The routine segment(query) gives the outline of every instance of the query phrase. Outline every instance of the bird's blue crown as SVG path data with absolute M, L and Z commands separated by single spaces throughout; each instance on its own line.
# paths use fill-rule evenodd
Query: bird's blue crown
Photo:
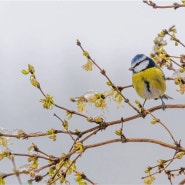
M 147 58 L 144 54 L 138 54 L 132 59 L 131 63 L 134 64 L 136 62 L 141 61 Z
M 137 64 L 138 64 L 142 62 L 148 60 L 149 63 L 148 64 L 147 68 L 148 68 L 156 66 L 156 63 L 150 58 L 143 54 L 138 54 L 132 59 L 131 64 L 133 67 Z

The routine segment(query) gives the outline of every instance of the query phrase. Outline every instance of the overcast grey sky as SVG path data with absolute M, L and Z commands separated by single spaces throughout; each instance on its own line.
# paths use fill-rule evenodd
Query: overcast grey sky
M 59 110 L 55 109 L 51 111 L 43 110 L 39 101 L 42 97 L 39 91 L 30 85 L 28 77 L 21 74 L 21 70 L 27 67 L 28 63 L 34 65 L 37 77 L 44 91 L 54 96 L 56 102 L 61 105 L 76 110 L 76 106 L 69 101 L 69 98 L 81 95 L 89 89 L 102 92 L 109 89 L 105 84 L 106 81 L 96 69 L 92 72 L 86 72 L 80 67 L 86 62 L 80 50 L 76 45 L 76 39 L 80 39 L 83 45 L 99 65 L 104 68 L 109 76 L 115 84 L 123 86 L 131 84 L 131 73 L 128 69 L 132 58 L 138 53 L 150 54 L 153 44 L 153 40 L 157 34 L 161 29 L 176 25 L 178 36 L 181 40 L 185 42 L 184 30 L 185 26 L 184 20 L 185 14 L 185 9 L 155 10 L 145 4 L 141 1 L 112 1 L 108 2 L 104 1 L 100 2 L 96 1 L 92 2 L 78 1 L 47 1 L 37 2 L 31 1 L 27 2 L 19 1 L 6 2 L 0 1 L 0 64 L 1 68 L 0 79 L 0 100 L 1 104 L 0 113 L 0 126 L 9 129 L 15 129 L 20 128 L 28 132 L 45 131 L 51 128 L 61 128 L 57 119 L 52 116 L 54 112 L 58 113 L 61 117 L 65 117 L 65 113 Z M 90 179 L 100 184 L 142 184 L 141 177 L 145 175 L 144 171 L 148 165 L 155 165 L 158 159 L 172 157 L 172 152 L 161 147 L 148 144 L 115 144 L 87 151 L 79 161 L 79 171 L 84 171 Z M 170 138 L 160 126 L 150 124 L 151 118 L 146 118 L 125 124 L 125 135 L 129 137 L 147 137 L 166 140 L 170 142 Z M 184 131 L 185 127 L 182 118 L 184 110 L 166 110 L 165 112 L 159 111 L 155 113 L 160 119 L 165 121 L 174 134 L 178 139 L 182 139 L 182 144 L 184 144 Z M 48 139 L 41 138 L 40 141 L 34 140 L 28 141 L 37 143 L 42 149 L 57 155 L 61 155 L 69 144 L 62 140 L 56 144 Z M 125 108 L 118 110 L 113 108 L 103 113 L 107 121 L 117 119 L 130 115 L 133 113 L 125 104 Z M 167 82 L 167 93 L 175 99 L 168 103 L 182 103 L 185 98 L 176 92 L 172 82 Z M 116 125 L 114 128 L 105 130 L 92 141 L 95 142 L 108 139 L 115 138 L 114 131 L 120 127 Z M 26 151 L 27 147 L 27 141 L 20 141 L 12 145 L 11 149 L 16 152 Z M 137 99 L 143 101 L 137 95 L 133 88 L 125 91 L 127 97 L 133 102 Z M 175 56 L 185 52 L 182 47 L 175 48 L 171 46 L 168 51 Z M 87 128 L 84 121 L 78 119 L 73 121 L 72 128 L 81 127 Z M 155 184 L 168 184 L 167 177 L 159 176 Z M 158 101 L 151 101 L 146 103 L 146 107 L 153 106 L 161 103 Z M 0 171 L 4 172 L 6 164 L 0 161 Z M 7 179 L 8 184 L 15 183 L 15 178 Z M 22 164 L 20 159 L 16 161 L 18 166 Z M 166 76 L 170 76 L 173 74 L 167 71 Z

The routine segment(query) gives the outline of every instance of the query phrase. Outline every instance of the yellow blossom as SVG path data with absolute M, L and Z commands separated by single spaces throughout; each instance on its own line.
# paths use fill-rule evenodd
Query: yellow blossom
M 0 178 L 0 185 L 5 185 L 6 183 L 5 184 L 5 180 L 1 175 Z
M 77 142 L 74 146 L 74 148 L 76 151 L 76 153 L 81 154 L 82 154 L 84 150 L 83 145 L 81 142 Z
M 87 185 L 87 181 L 86 183 L 83 179 L 85 178 L 85 174 L 83 173 L 78 172 L 74 175 L 76 176 L 75 181 L 80 185 Z
M 72 112 L 66 111 L 66 115 L 68 119 L 72 119 L 72 115 L 74 114 L 70 113 Z
M 176 155 L 177 159 L 182 159 L 182 158 L 185 154 L 185 152 L 178 152 Z
M 35 87 L 39 88 L 40 86 L 39 82 L 37 81 L 34 75 L 31 75 L 30 78 L 31 84 Z
M 147 177 L 144 179 L 144 184 L 146 185 L 150 185 L 155 181 L 155 177 L 151 175 Z
M 121 103 L 123 100 L 123 98 L 120 93 L 119 93 L 115 91 L 113 96 L 113 100 L 118 103 Z
M 89 57 L 89 53 L 87 51 L 83 51 L 83 55 L 86 57 Z
M 86 110 L 85 107 L 85 103 L 80 101 L 78 101 L 77 104 L 77 108 L 79 112 L 84 112 Z
M 123 134 L 122 130 L 123 132 L 122 128 L 120 129 L 115 131 L 115 134 L 119 136 L 122 136 Z
M 179 87 L 179 89 L 177 89 L 177 92 L 181 92 L 179 93 L 184 94 L 185 92 L 185 84 L 180 84 Z
M 32 156 L 28 158 L 28 161 L 31 162 L 30 167 L 32 169 L 36 169 L 38 166 L 38 158 L 36 157 L 32 157 Z
M 95 104 L 95 107 L 103 109 L 107 107 L 107 105 L 105 101 L 106 100 L 102 98 L 98 98 L 95 102 L 94 106 Z
M 41 99 L 40 101 L 43 105 L 43 108 L 47 109 L 51 109 L 54 103 L 53 97 L 48 94 L 45 96 L 45 99 Z
M 104 122 L 104 118 L 100 116 L 98 116 L 93 119 L 96 123 L 100 123 Z
M 82 68 L 87 71 L 92 71 L 93 67 L 93 62 L 89 59 L 88 58 L 86 64 L 83 65 Z
M 57 135 L 56 136 L 56 131 L 53 129 L 49 129 L 51 130 L 46 131 L 46 134 L 50 136 L 48 137 L 54 141 L 56 141 Z
M 28 65 L 28 69 L 26 70 L 24 69 L 20 72 L 22 72 L 22 74 L 26 75 L 30 73 L 33 74 L 35 73 L 35 70 L 33 66 L 29 64 Z
M 7 147 L 8 145 L 8 139 L 6 137 L 0 136 L 0 145 L 4 146 L 2 147 Z
M 33 66 L 29 64 L 28 65 L 28 71 L 32 74 L 36 73 L 35 72 L 35 70 Z
M 156 118 L 155 120 L 154 118 L 151 122 L 151 124 L 156 124 L 157 122 Z

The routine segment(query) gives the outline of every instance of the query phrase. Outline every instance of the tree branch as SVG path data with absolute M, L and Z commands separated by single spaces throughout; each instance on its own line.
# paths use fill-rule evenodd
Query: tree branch
M 159 145 L 166 148 L 170 148 L 171 149 L 185 152 L 185 148 L 180 146 L 181 147 L 179 147 L 175 145 L 160 141 L 160 140 L 153 139 L 147 138 L 125 138 L 127 139 L 123 142 L 123 139 L 115 139 L 106 141 L 93 144 L 89 145 L 85 145 L 84 148 L 87 149 L 93 148 L 105 145 L 114 143 L 119 142 L 124 143 L 130 142 L 135 143 L 151 143 Z
M 155 9 L 167 9 L 171 8 L 176 9 L 181 7 L 185 7 L 185 4 L 180 4 L 175 2 L 175 3 L 172 4 L 174 5 L 162 5 L 164 6 L 158 5 L 152 1 L 148 0 L 143 0 L 143 2 L 152 7 Z

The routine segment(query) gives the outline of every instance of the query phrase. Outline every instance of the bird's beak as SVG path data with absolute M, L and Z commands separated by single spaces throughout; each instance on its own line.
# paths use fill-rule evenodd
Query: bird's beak
M 129 70 L 132 71 L 135 69 L 132 67 L 130 67 Z

